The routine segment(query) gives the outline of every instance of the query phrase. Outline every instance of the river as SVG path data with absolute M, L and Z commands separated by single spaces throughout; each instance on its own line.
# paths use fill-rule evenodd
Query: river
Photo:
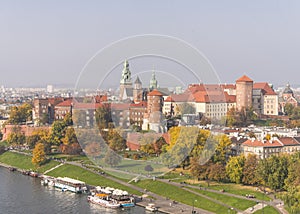
M 113 210 L 104 208 L 98 205 L 88 203 L 86 194 L 76 194 L 69 192 L 62 192 L 52 187 L 42 186 L 40 183 L 40 179 L 23 175 L 18 172 L 12 172 L 5 168 L 0 166 L 0 214 L 22 214 L 39 214 L 37 213 L 46 214 L 57 214 L 55 213 L 63 214 L 80 213 L 78 214 L 101 213 L 124 214 L 140 214 L 147 213 L 144 208 L 138 206 L 130 208 Z

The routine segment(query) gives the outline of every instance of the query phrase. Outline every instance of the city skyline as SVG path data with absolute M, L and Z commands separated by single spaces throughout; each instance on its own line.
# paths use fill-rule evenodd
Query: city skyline
M 6 87 L 21 87 L 55 85 L 75 86 L 78 77 L 85 64 L 100 50 L 110 44 L 126 37 L 145 34 L 158 34 L 172 36 L 185 41 L 203 53 L 214 67 L 222 83 L 232 83 L 240 76 L 245 74 L 257 81 L 264 81 L 279 85 L 285 85 L 288 81 L 291 85 L 298 84 L 296 76 L 300 66 L 297 57 L 299 53 L 299 30 L 295 28 L 299 23 L 300 18 L 297 12 L 300 6 L 296 0 L 287 2 L 281 1 L 255 1 L 247 2 L 231 1 L 223 2 L 193 1 L 188 4 L 178 1 L 171 1 L 144 3 L 133 1 L 128 5 L 124 2 L 112 3 L 95 2 L 51 1 L 42 4 L 36 1 L 18 2 L 2 1 L 0 9 L 0 15 L 3 27 L 0 31 L 2 36 L 0 56 L 1 60 L 0 67 L 2 76 L 0 84 Z M 174 66 L 162 66 L 159 62 L 145 61 L 145 64 L 132 59 L 130 63 L 133 74 L 147 70 L 151 73 L 153 66 L 156 71 L 174 72 Z M 158 78 L 161 85 L 165 84 L 159 77 L 159 73 Z M 186 79 L 191 83 L 195 83 L 194 79 Z M 103 71 L 98 71 L 100 77 Z M 121 70 L 116 69 L 119 75 Z

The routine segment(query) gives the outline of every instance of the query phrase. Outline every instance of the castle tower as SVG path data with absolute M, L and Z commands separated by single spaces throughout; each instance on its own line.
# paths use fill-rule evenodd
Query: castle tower
M 154 89 L 147 95 L 147 112 L 145 116 L 144 124 L 143 125 L 143 129 L 153 130 L 157 132 L 161 132 L 162 130 L 161 125 L 162 117 L 163 97 L 163 96 L 158 90 Z
M 120 95 L 119 99 L 122 100 L 124 100 L 132 96 L 132 88 L 131 75 L 131 71 L 129 69 L 129 64 L 127 60 L 125 60 L 124 63 L 124 65 L 122 73 L 122 77 L 120 81 Z
M 243 76 L 237 80 L 236 81 L 236 105 L 238 110 L 242 110 L 244 108 L 248 108 L 252 107 L 252 102 L 253 84 L 253 80 L 248 77 L 245 75 Z
M 138 76 L 137 77 L 134 83 L 133 96 L 134 102 L 136 103 L 142 101 L 143 93 L 142 84 Z
M 152 77 L 150 81 L 150 85 L 149 88 L 151 92 L 153 89 L 157 89 L 157 84 L 158 86 L 155 74 L 154 70 L 152 73 Z

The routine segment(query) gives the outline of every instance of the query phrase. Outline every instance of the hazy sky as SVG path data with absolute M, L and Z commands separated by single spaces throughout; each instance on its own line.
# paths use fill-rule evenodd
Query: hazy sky
M 78 1 L 72 0 L 26 1 L 0 0 L 0 84 L 8 87 L 23 86 L 44 86 L 48 84 L 73 86 L 80 72 L 89 59 L 98 51 L 109 44 L 125 37 L 142 34 L 161 34 L 176 37 L 186 41 L 201 51 L 210 61 L 219 75 L 221 82 L 233 83 L 238 77 L 246 74 L 256 81 L 266 81 L 276 84 L 284 84 L 288 82 L 298 85 L 300 74 L 300 1 L 272 0 L 267 1 L 259 0 L 244 1 L 238 0 L 234 1 L 226 0 L 186 1 L 162 0 L 143 1 L 137 0 L 133 1 Z

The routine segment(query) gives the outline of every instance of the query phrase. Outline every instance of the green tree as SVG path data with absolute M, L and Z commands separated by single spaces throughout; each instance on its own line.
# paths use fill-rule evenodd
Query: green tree
M 194 114 L 196 113 L 196 109 L 195 109 L 194 105 L 188 103 L 184 103 L 179 106 L 179 107 L 181 115 L 188 114 Z
M 243 155 L 239 155 L 241 156 L 230 157 L 230 158 L 226 166 L 226 173 L 231 181 L 239 184 L 240 183 L 242 182 L 243 177 L 243 173 L 245 161 L 245 156 Z
M 33 151 L 32 163 L 37 167 L 42 165 L 45 161 L 46 159 L 46 155 L 44 149 L 44 144 L 42 143 L 37 143 Z
M 218 142 L 218 145 L 215 151 L 215 153 L 213 157 L 213 161 L 216 163 L 219 162 L 224 165 L 225 165 L 227 157 L 230 153 L 231 149 L 231 141 L 227 135 L 219 135 L 215 137 L 217 142 Z
M 294 107 L 291 103 L 287 103 L 284 107 L 284 112 L 289 116 L 291 116 L 293 112 L 294 108 Z
M 64 121 L 56 120 L 58 121 L 54 121 L 53 125 L 52 123 L 50 138 L 51 138 L 51 143 L 55 145 L 59 145 L 62 141 L 63 138 L 65 134 L 65 131 L 66 125 Z

